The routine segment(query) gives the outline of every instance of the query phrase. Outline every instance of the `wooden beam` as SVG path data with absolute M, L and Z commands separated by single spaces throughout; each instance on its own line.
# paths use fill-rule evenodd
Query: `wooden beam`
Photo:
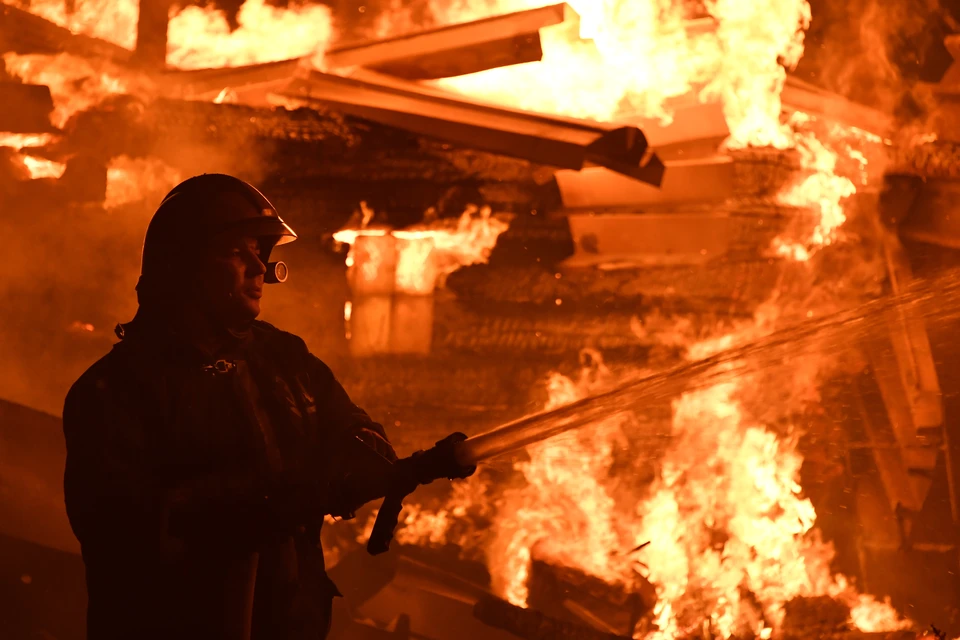
M 133 52 L 128 49 L 101 39 L 76 34 L 45 19 L 7 4 L 0 4 L 0 43 L 4 52 L 13 52 L 21 54 L 36 53 L 45 54 L 68 53 L 80 56 L 105 58 L 118 63 L 124 64 L 129 62 Z
M 134 62 L 146 70 L 162 70 L 166 65 L 167 42 L 169 21 L 169 12 L 172 5 L 172 0 L 139 0 L 139 14 L 137 26 L 137 40 L 135 52 L 133 58 Z
M 782 107 L 785 112 L 801 112 L 837 122 L 850 127 L 854 127 L 885 138 L 891 135 L 895 128 L 894 121 L 892 117 L 876 109 L 850 101 L 837 94 L 822 89 L 788 74 L 786 83 L 781 94 Z
M 188 70 L 171 69 L 157 75 L 158 85 L 166 98 L 203 101 L 233 102 L 254 107 L 272 106 L 270 95 L 282 91 L 292 82 L 300 68 L 305 64 L 304 59 L 296 58 L 282 61 L 234 67 Z M 230 100 L 217 99 L 230 94 Z
M 541 60 L 542 54 L 539 32 L 542 28 L 565 23 L 578 25 L 578 16 L 566 3 L 553 5 L 489 18 L 462 24 L 451 25 L 387 39 L 341 46 L 327 52 L 324 59 L 328 68 L 335 69 L 362 67 L 409 80 L 435 79 L 462 75 L 499 67 Z
M 316 71 L 305 71 L 284 90 L 283 97 L 311 107 L 332 107 L 343 112 L 416 133 L 471 148 L 523 159 L 540 164 L 578 170 L 588 165 L 599 165 L 658 186 L 663 176 L 663 165 L 659 158 L 650 152 L 643 132 L 637 127 L 620 127 L 508 109 L 461 97 L 445 91 L 369 72 L 358 72 L 348 78 Z

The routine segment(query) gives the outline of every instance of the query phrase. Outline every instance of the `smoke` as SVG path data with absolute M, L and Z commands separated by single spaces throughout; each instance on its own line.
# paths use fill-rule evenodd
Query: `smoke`
M 802 79 L 809 79 L 826 89 L 899 117 L 915 116 L 923 94 L 917 93 L 917 81 L 931 65 L 942 64 L 936 57 L 946 33 L 943 21 L 943 11 L 938 0 L 851 0 L 841 3 L 824 0 L 811 0 L 813 19 L 807 37 L 806 50 L 796 72 Z

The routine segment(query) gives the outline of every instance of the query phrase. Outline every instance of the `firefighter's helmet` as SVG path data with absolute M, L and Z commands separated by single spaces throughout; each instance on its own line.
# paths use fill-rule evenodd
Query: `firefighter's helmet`
M 165 197 L 149 223 L 144 239 L 141 263 L 141 280 L 179 273 L 196 256 L 195 252 L 214 236 L 222 232 L 236 230 L 261 239 L 261 258 L 265 264 L 273 247 L 294 241 L 298 236 L 280 217 L 276 209 L 262 193 L 247 182 L 232 176 L 221 174 L 203 174 L 188 179 L 173 188 Z

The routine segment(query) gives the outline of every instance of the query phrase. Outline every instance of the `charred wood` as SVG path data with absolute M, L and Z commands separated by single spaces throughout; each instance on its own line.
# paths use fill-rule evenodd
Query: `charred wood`
M 828 596 L 818 597 L 797 597 L 785 604 L 785 612 L 783 624 L 784 637 L 820 637 L 824 634 L 840 633 L 848 630 L 848 623 L 850 615 L 850 607 Z
M 398 129 L 327 111 L 271 109 L 163 99 L 148 104 L 130 97 L 117 97 L 73 118 L 66 128 L 68 136 L 51 151 L 64 158 L 80 150 L 107 158 L 124 154 L 134 157 L 155 156 L 186 174 L 213 168 L 242 174 L 279 188 L 312 191 L 330 205 L 318 209 L 341 213 L 332 229 L 342 224 L 363 199 L 376 210 L 401 214 L 389 222 L 399 226 L 419 221 L 427 207 L 441 207 L 441 212 L 459 216 L 465 204 L 485 202 L 503 210 L 529 210 L 541 193 L 534 177 L 537 167 L 529 163 L 430 141 Z
M 447 285 L 462 300 L 555 306 L 558 299 L 565 306 L 611 310 L 649 307 L 654 304 L 676 309 L 723 310 L 735 315 L 748 314 L 771 293 L 776 283 L 777 273 L 772 262 L 754 255 L 733 256 L 703 265 L 659 266 L 627 268 L 608 270 L 590 268 L 550 271 L 540 268 L 481 265 L 462 269 L 449 277 Z
M 169 20 L 169 12 L 172 4 L 171 0 L 139 0 L 139 14 L 137 26 L 137 37 L 136 48 L 132 60 L 135 64 L 149 71 L 156 71 L 165 68 L 167 45 L 167 39 Z
M 4 107 L 0 114 L 0 131 L 19 133 L 43 133 L 55 131 L 50 122 L 49 118 L 54 108 L 52 97 L 48 87 L 41 85 L 24 84 L 19 82 L 10 82 L 0 81 L 0 95 L 4 95 Z
M 631 586 L 610 584 L 601 579 L 573 568 L 558 564 L 538 548 L 534 548 L 528 582 L 529 595 L 528 600 L 530 607 L 542 611 L 547 615 L 574 623 L 586 623 L 616 635 L 630 636 L 641 618 L 651 611 L 656 602 L 655 587 L 643 578 L 636 576 L 636 584 Z
M 598 631 L 590 627 L 554 619 L 538 611 L 518 607 L 498 598 L 488 597 L 478 602 L 474 608 L 474 617 L 490 626 L 506 630 L 526 640 L 626 640 L 631 637 Z
M 913 145 L 904 145 L 894 148 L 894 154 L 891 161 L 890 172 L 921 176 L 927 178 L 960 179 L 960 142 L 947 139 L 941 139 Z

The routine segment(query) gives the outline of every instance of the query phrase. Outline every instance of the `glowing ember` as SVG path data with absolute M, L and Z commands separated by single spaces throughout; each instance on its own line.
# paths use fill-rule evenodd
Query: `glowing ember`
M 322 55 L 333 34 L 330 10 L 326 6 L 310 4 L 298 5 L 291 3 L 290 8 L 280 8 L 268 5 L 264 0 L 247 0 L 241 7 L 237 16 L 238 28 L 232 31 L 222 11 L 194 6 L 187 7 L 172 17 L 169 25 L 167 63 L 172 66 L 187 69 L 237 66 L 283 60 L 313 55 L 313 64 L 319 67 L 322 63 Z
M 38 147 L 43 147 L 50 143 L 55 137 L 51 134 L 32 134 L 10 133 L 0 133 L 0 147 L 9 147 L 19 151 L 25 148 Z
M 154 158 L 132 159 L 126 156 L 119 156 L 110 161 L 107 172 L 107 185 L 105 205 L 107 209 L 142 200 L 154 195 L 161 197 L 181 180 L 180 173 Z
M 20 158 L 29 171 L 31 178 L 35 179 L 48 178 L 56 179 L 62 176 L 66 168 L 65 164 L 38 157 L 25 155 Z

